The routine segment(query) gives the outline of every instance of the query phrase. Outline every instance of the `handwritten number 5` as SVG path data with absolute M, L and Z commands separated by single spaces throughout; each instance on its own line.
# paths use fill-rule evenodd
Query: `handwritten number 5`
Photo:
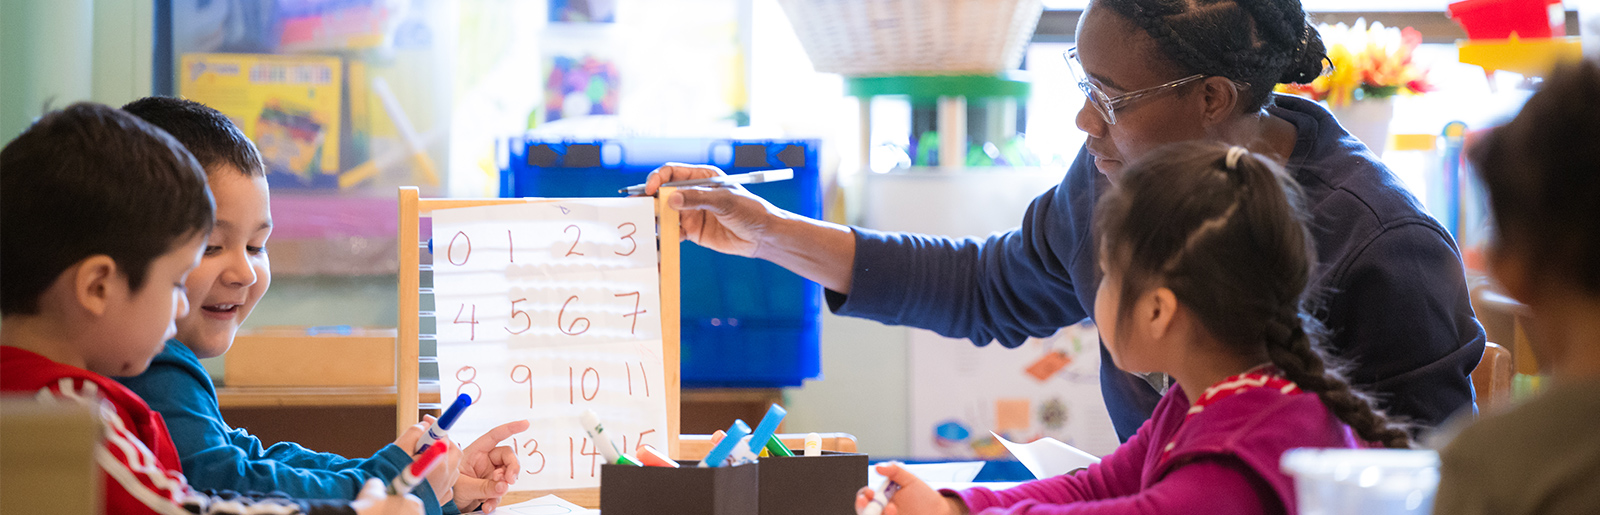
M 525 298 L 513 300 L 511 303 L 511 308 L 512 312 L 510 318 L 513 320 L 519 316 L 523 317 L 526 321 L 526 326 L 522 329 L 517 331 L 513 331 L 508 327 L 503 328 L 509 333 L 514 335 L 521 334 L 531 329 L 532 322 L 531 317 L 524 311 L 517 309 L 516 304 L 528 300 Z

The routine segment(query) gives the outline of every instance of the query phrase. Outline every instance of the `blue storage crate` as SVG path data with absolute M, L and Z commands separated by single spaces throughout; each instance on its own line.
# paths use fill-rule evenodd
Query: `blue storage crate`
M 683 387 L 770 387 L 797 386 L 820 373 L 820 313 L 822 298 L 820 286 L 769 262 L 718 253 L 686 241 L 681 246 L 681 375 Z M 624 187 L 645 182 L 648 173 L 666 162 L 715 165 L 731 174 L 779 168 L 794 168 L 792 180 L 746 186 L 753 193 L 786 210 L 817 219 L 822 215 L 817 140 L 759 140 L 636 138 L 590 141 L 548 141 L 512 137 L 506 144 L 508 158 L 501 171 L 500 197 L 614 197 Z

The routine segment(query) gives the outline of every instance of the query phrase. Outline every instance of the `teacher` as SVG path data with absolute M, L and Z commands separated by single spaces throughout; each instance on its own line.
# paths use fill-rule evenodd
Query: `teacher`
M 822 222 L 783 211 L 740 188 L 681 189 L 667 201 L 679 210 L 686 238 L 717 251 L 770 260 L 824 286 L 829 307 L 838 314 L 929 329 L 946 336 L 1016 347 L 1030 337 L 1047 336 L 1092 314 L 1100 274 L 1092 221 L 1096 202 L 1128 165 L 1163 144 L 1190 140 L 1216 140 L 1276 158 L 1304 188 L 1319 264 L 1313 284 L 1321 291 L 1321 306 L 1313 311 L 1327 329 L 1332 353 L 1352 363 L 1350 381 L 1371 393 L 1390 414 L 1423 427 L 1435 426 L 1474 399 L 1469 376 L 1484 351 L 1484 334 L 1472 311 L 1461 261 L 1453 240 L 1366 146 L 1345 131 L 1325 108 L 1303 99 L 1271 93 L 1277 83 L 1308 83 L 1324 72 L 1325 46 L 1296 0 L 1093 0 L 1084 11 L 1076 35 L 1077 47 L 1066 56 L 1088 98 L 1075 120 L 1089 137 L 1061 183 L 1033 200 L 1019 228 L 978 240 L 883 232 Z M 1117 370 L 1102 347 L 1101 387 L 1118 436 L 1125 441 L 1143 424 L 1169 383 L 1165 377 L 1142 377 Z M 654 194 L 659 183 L 721 174 L 713 167 L 667 165 L 651 173 L 646 193 Z

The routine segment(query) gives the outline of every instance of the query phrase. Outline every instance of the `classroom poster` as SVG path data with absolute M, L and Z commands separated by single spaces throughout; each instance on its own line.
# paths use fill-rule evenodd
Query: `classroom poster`
M 641 443 L 665 450 L 667 425 L 654 207 L 652 198 L 647 198 L 583 199 L 441 210 L 433 212 L 433 271 L 441 396 L 447 401 L 466 393 L 474 402 L 451 429 L 451 437 L 464 446 L 497 426 L 516 419 L 530 420 L 531 427 L 503 444 L 516 448 L 523 470 L 514 491 L 598 487 L 601 453 L 578 422 L 583 411 L 595 410 L 617 448 L 632 454 Z
M 340 162 L 341 104 L 343 64 L 340 58 L 316 56 L 282 56 L 262 54 L 183 54 L 178 92 L 182 97 L 205 104 L 227 115 L 257 146 L 268 168 L 268 181 L 273 187 L 330 189 L 337 188 Z
M 1107 454 L 1119 445 L 1098 388 L 1100 359 L 1097 331 L 1090 322 L 1064 328 L 1049 338 L 1032 338 L 1016 349 L 1007 349 L 995 343 L 979 348 L 967 340 L 946 338 L 925 330 L 912 330 L 908 341 L 911 389 L 911 451 L 914 456 L 950 458 L 1009 458 L 1009 452 L 989 434 L 991 430 L 1012 441 L 1023 443 L 1050 436 L 1100 457 Z

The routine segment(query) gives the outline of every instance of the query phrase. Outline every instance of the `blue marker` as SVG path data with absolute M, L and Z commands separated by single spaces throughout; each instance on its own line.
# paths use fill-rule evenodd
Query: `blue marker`
M 727 435 L 716 445 L 712 448 L 703 461 L 699 463 L 698 467 L 719 467 L 741 440 L 751 432 L 749 426 L 741 419 L 736 419 L 732 427 L 727 431 Z
M 471 403 L 471 397 L 466 394 L 460 394 L 456 399 L 434 424 L 428 428 L 426 432 L 419 440 L 416 452 L 420 453 L 425 450 L 432 444 L 444 438 L 457 419 Z
M 773 404 L 756 428 L 749 443 L 751 452 L 759 454 L 762 448 L 766 446 L 775 433 L 781 422 L 786 415 L 786 410 L 778 404 Z

